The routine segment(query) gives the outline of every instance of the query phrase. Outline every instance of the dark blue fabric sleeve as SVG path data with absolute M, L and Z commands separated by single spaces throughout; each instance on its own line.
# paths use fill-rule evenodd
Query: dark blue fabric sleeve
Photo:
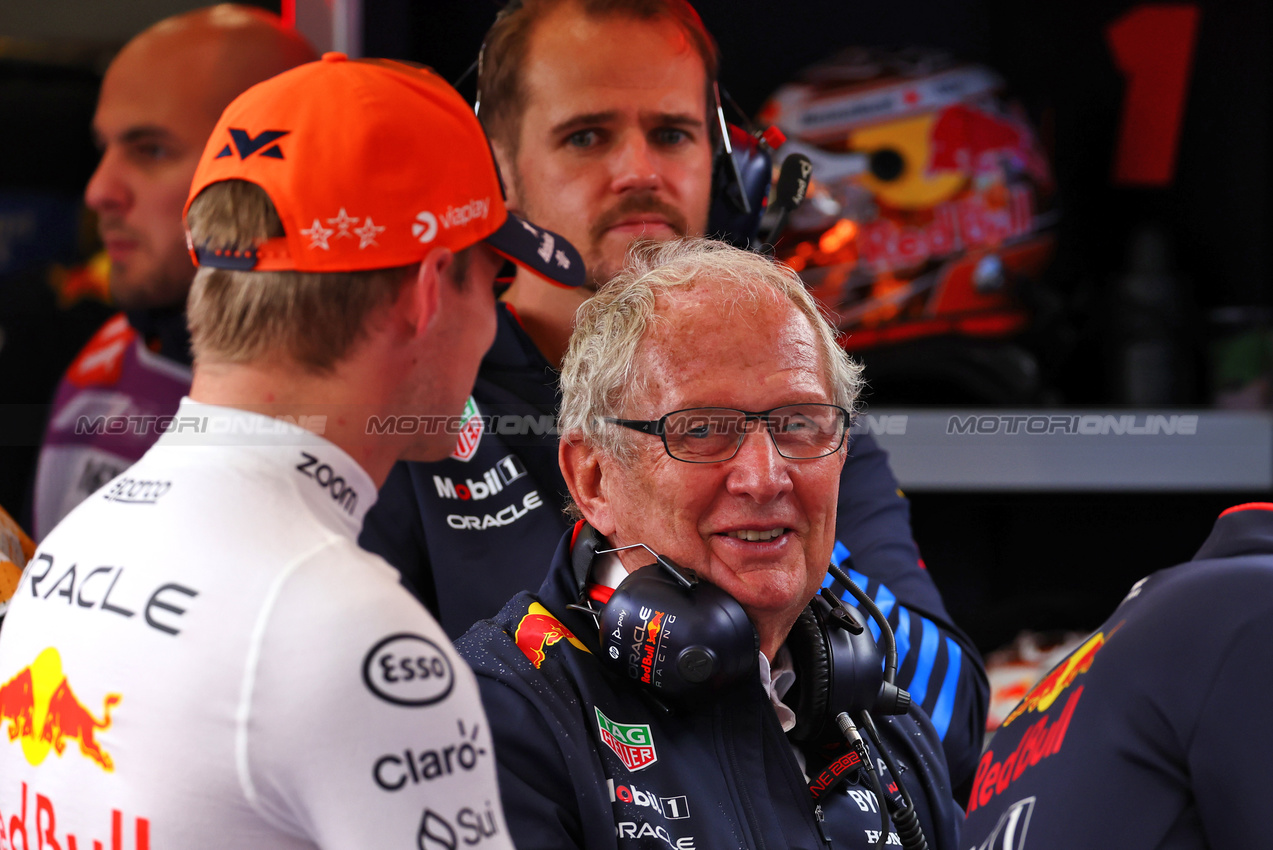
M 583 848 L 585 844 L 573 783 L 560 747 L 561 742 L 569 739 L 568 730 L 551 727 L 537 708 L 507 685 L 479 674 L 478 683 L 487 717 L 496 719 L 491 724 L 502 804 L 509 832 L 519 850 L 553 850 L 557 848 Z M 599 814 L 609 814 L 604 808 Z
M 1273 612 L 1266 606 L 1238 628 L 1214 665 L 1214 678 L 1206 684 L 1207 694 L 1190 737 L 1185 740 L 1190 783 L 1209 847 L 1257 847 L 1269 840 L 1266 796 L 1273 762 L 1273 728 L 1268 721 L 1269 672 L 1273 667 Z M 1166 692 L 1162 701 L 1169 705 L 1177 702 Z M 1267 599 L 1266 590 L 1261 586 L 1261 596 Z
M 359 541 L 360 547 L 382 557 L 400 572 L 402 584 L 426 606 L 435 618 L 439 617 L 436 591 L 421 518 L 421 510 L 408 464 L 400 461 L 392 469 L 384 485 L 380 488 L 378 499 L 366 515 Z
M 990 690 L 982 661 L 973 643 L 953 624 L 933 580 L 922 565 L 917 546 L 911 535 L 909 505 L 888 465 L 887 455 L 868 433 L 854 436 L 841 478 L 837 518 L 837 543 L 833 558 L 877 604 L 895 632 L 898 650 L 898 684 L 911 693 L 913 701 L 925 710 L 941 738 L 955 788 L 972 778 L 982 746 Z M 871 624 L 872 633 L 878 637 L 878 626 Z

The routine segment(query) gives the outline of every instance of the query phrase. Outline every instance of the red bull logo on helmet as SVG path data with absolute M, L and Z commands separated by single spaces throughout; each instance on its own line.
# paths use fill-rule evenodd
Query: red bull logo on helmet
M 1078 676 L 1089 671 L 1097 653 L 1105 643 L 1105 636 L 1103 632 L 1097 632 L 1039 682 L 1003 722 L 1000 727 L 1006 727 L 1023 714 L 1029 712 L 1043 712 L 1049 709 L 1066 689 L 1072 685 Z
M 572 645 L 585 652 L 590 652 L 575 636 L 540 603 L 534 601 L 529 607 L 528 612 L 519 622 L 514 634 L 514 641 L 536 668 L 540 667 L 546 658 L 545 649 L 565 639 Z
M 119 694 L 107 693 L 103 699 L 102 719 L 98 720 L 73 692 L 68 679 L 63 673 L 60 655 L 56 648 L 50 647 L 42 652 L 29 667 L 24 668 L 0 687 L 0 725 L 7 724 L 7 737 L 10 744 L 20 741 L 24 756 L 32 766 L 41 765 L 51 749 L 60 758 L 71 741 L 78 742 L 79 752 L 107 771 L 114 771 L 112 758 L 96 741 L 95 734 L 111 726 L 110 710 L 122 699 Z

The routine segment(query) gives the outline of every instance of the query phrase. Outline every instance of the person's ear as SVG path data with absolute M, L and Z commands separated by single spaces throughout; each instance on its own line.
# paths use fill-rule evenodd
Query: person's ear
M 519 200 L 516 194 L 516 186 L 518 181 L 514 179 L 514 169 L 515 163 L 513 157 L 509 155 L 504 146 L 498 142 L 492 140 L 491 145 L 501 180 L 506 195 L 505 205 L 508 209 L 516 211 L 520 209 Z
M 430 251 L 421 263 L 413 279 L 405 284 L 399 300 L 403 310 L 403 317 L 417 336 L 422 334 L 439 314 L 440 292 L 441 287 L 449 284 L 446 277 L 454 256 L 452 250 L 442 247 L 437 247 Z
M 559 465 L 574 502 L 590 525 L 604 537 L 616 531 L 612 507 L 603 486 L 603 477 L 611 461 L 598 449 L 585 443 L 576 435 L 571 435 L 559 441 Z

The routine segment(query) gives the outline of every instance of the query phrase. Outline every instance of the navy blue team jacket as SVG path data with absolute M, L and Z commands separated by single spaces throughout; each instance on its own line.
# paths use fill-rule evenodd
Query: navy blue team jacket
M 520 592 L 494 619 L 477 623 L 455 646 L 475 671 L 494 739 L 502 801 L 511 837 L 522 850 L 573 848 L 658 848 L 678 850 L 817 850 L 873 847 L 881 826 L 879 803 L 856 768 L 847 774 L 848 780 L 814 800 L 757 672 L 717 694 L 670 713 L 639 694 L 629 682 L 603 670 L 597 659 L 598 629 L 589 615 L 565 607 L 581 597 L 570 563 L 571 533 L 566 533 L 552 559 L 552 567 L 538 595 Z M 915 709 L 908 716 L 875 718 L 882 738 L 898 764 L 932 850 L 956 850 L 962 814 L 952 797 L 942 747 L 927 716 Z M 811 775 L 839 754 L 804 752 Z M 895 781 L 880 761 L 884 787 Z
M 969 803 L 963 847 L 986 850 L 1103 850 L 1189 850 L 1269 847 L 1268 796 L 1273 786 L 1273 730 L 1267 701 L 1273 688 L 1273 503 L 1236 506 L 1223 513 L 1193 561 L 1154 573 L 1136 584 L 1110 618 L 1080 647 L 1039 682 L 996 733 L 979 763 Z
M 558 405 L 557 372 L 548 364 L 506 305 L 499 303 L 497 337 L 482 363 L 473 395 L 484 427 L 467 460 L 397 464 L 367 516 L 360 543 L 401 570 L 405 583 L 432 610 L 453 640 L 478 620 L 493 616 L 515 593 L 539 586 L 560 536 L 571 526 L 562 511 L 568 492 L 557 462 L 557 437 L 553 424 Z M 942 740 L 956 785 L 971 777 L 981 747 L 989 689 L 980 657 L 971 643 L 952 623 L 935 585 L 922 566 L 910 531 L 909 506 L 888 466 L 886 455 L 868 433 L 854 436 L 842 475 L 838 508 L 836 560 L 852 570 L 852 578 L 876 601 L 897 634 L 899 658 L 898 682 L 928 714 Z

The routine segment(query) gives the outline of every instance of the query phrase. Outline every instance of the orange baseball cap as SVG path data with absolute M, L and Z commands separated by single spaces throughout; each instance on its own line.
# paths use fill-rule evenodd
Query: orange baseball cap
M 437 245 L 457 252 L 482 240 L 509 260 L 560 285 L 577 286 L 584 282 L 584 263 L 568 240 L 509 213 L 489 143 L 472 109 L 454 89 L 430 69 L 389 60 L 349 58 L 341 53 L 327 53 L 318 61 L 299 66 L 247 89 L 226 108 L 210 137 L 197 168 L 185 210 L 204 188 L 219 181 L 244 180 L 259 185 L 274 203 L 286 234 L 244 251 L 216 250 L 188 242 L 195 265 L 258 271 L 347 272 L 404 266 L 421 261 Z

